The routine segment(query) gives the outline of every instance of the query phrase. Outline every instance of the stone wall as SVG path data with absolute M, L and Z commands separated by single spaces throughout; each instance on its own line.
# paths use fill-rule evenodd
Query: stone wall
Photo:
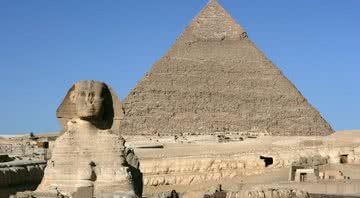
M 316 149 L 311 148 L 270 151 L 266 153 L 260 152 L 252 152 L 230 155 L 209 155 L 195 156 L 179 157 L 147 158 L 140 158 L 140 168 L 144 178 L 144 186 L 151 186 L 176 185 L 192 185 L 207 182 L 244 176 L 257 175 L 282 168 L 290 168 L 294 162 L 298 162 L 310 164 L 315 166 L 327 163 L 340 164 L 340 160 L 339 156 L 344 152 L 349 154 L 349 164 L 359 164 L 360 154 L 354 152 L 354 147 L 330 148 L 325 147 Z M 264 160 L 260 156 L 266 156 L 273 159 L 272 164 L 267 166 Z M 324 158 L 329 160 L 324 162 Z
M 30 190 L 35 190 L 40 183 L 41 182 L 46 164 L 46 161 L 42 160 L 24 160 L 20 161 L 15 161 L 3 163 L 0 163 L 0 197 L 7 197 L 12 194 L 15 194 L 16 192 Z

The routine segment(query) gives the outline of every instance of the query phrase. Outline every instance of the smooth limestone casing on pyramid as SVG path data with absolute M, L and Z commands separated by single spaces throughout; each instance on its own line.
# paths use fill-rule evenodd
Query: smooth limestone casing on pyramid
M 121 133 L 134 134 L 163 134 L 198 133 L 207 134 L 212 132 L 231 131 L 241 132 L 252 131 L 277 135 L 328 135 L 333 131 L 330 126 L 321 116 L 306 100 L 296 88 L 281 72 L 247 37 L 246 33 L 216 1 L 211 0 L 201 12 L 192 21 L 168 52 L 158 61 L 151 68 L 124 100 L 125 117 L 121 125 Z

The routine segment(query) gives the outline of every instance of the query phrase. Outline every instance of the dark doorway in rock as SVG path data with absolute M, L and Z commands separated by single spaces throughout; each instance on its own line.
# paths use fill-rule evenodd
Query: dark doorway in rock
M 308 179 L 305 178 L 307 178 L 307 174 L 305 173 L 300 173 L 300 182 L 304 182 Z
M 342 155 L 340 157 L 340 163 L 343 164 L 347 164 L 348 162 L 348 155 L 346 154 Z
M 49 148 L 49 142 L 44 142 L 44 148 L 47 149 Z
M 260 156 L 260 160 L 261 158 L 265 163 L 265 167 L 267 167 L 273 164 L 273 158 L 272 157 L 268 157 Z

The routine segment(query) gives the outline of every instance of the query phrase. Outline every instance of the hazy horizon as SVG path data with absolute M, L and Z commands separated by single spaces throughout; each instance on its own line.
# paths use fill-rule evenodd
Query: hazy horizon
M 191 0 L 175 1 L 160 0 L 139 2 L 127 0 L 121 1 L 71 1 L 67 0 L 59 2 L 41 0 L 37 1 L 0 1 L 0 43 L 1 91 L 0 108 L 3 112 L 0 116 L 0 135 L 4 134 L 56 132 L 60 130 L 55 114 L 56 109 L 72 84 L 79 80 L 92 79 L 105 82 L 113 88 L 120 99 L 124 99 L 127 94 L 158 59 L 163 56 L 193 17 L 198 13 L 205 4 L 206 0 L 196 1 Z M 360 110 L 359 76 L 360 72 L 359 48 L 360 42 L 360 28 L 356 21 L 360 20 L 360 1 L 350 0 L 343 2 L 329 2 L 324 0 L 293 2 L 282 0 L 269 2 L 244 0 L 239 1 L 217 0 L 248 33 L 249 37 L 266 56 L 274 63 L 331 125 L 334 130 L 345 130 L 360 129 L 358 114 Z

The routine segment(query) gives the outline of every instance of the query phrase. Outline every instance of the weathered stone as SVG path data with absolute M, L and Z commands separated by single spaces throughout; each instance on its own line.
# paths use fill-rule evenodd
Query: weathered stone
M 52 156 L 45 171 L 45 175 L 36 192 L 48 192 L 57 191 L 69 196 L 76 197 L 91 197 L 100 193 L 121 193 L 127 195 L 124 197 L 136 197 L 131 168 L 136 169 L 138 167 L 130 167 L 126 160 L 126 154 L 125 141 L 122 137 L 111 130 L 112 124 L 116 118 L 112 103 L 113 97 L 110 90 L 106 84 L 95 81 L 80 81 L 73 86 L 68 93 L 66 98 L 72 103 L 70 107 L 75 109 L 70 109 L 72 117 L 67 124 L 66 130 L 56 141 L 53 149 Z M 130 161 L 135 161 L 136 157 L 132 156 Z M 141 196 L 141 192 L 139 192 L 138 196 Z
M 124 116 L 124 111 L 121 103 L 114 91 L 110 87 L 106 85 L 106 91 L 103 92 L 105 99 L 103 116 L 105 116 L 106 123 L 103 124 L 102 128 L 110 129 L 115 132 L 118 132 L 120 125 L 120 123 Z M 73 85 L 68 92 L 56 112 L 56 115 L 63 131 L 68 131 L 67 123 L 76 116 L 76 109 L 75 105 L 71 100 L 71 94 L 75 89 L 75 85 Z
M 29 191 L 25 191 L 27 192 L 21 192 L 16 194 L 15 198 L 69 198 L 71 197 L 62 194 L 58 192 L 36 192 L 36 193 Z
M 167 192 L 163 192 L 159 194 L 160 195 L 153 197 L 156 198 L 154 197 L 159 198 L 179 198 L 179 194 L 174 190 Z
M 225 131 L 264 133 L 274 135 L 328 135 L 333 131 L 329 125 L 321 116 L 306 100 L 296 88 L 282 73 L 248 38 L 245 32 L 216 1 L 212 0 L 207 5 L 192 21 L 167 53 L 157 62 L 151 68 L 124 100 L 125 116 L 121 126 L 123 133 L 134 134 L 170 134 L 193 133 L 210 134 L 214 132 Z
M 264 189 L 266 190 L 251 191 L 235 192 L 231 192 L 227 193 L 227 198 L 234 198 L 238 197 L 245 198 L 310 198 L 310 195 L 306 192 L 300 190 L 292 189 Z
M 13 157 L 9 157 L 9 155 L 5 154 L 0 154 L 0 163 L 9 162 L 14 160 L 14 158 Z

